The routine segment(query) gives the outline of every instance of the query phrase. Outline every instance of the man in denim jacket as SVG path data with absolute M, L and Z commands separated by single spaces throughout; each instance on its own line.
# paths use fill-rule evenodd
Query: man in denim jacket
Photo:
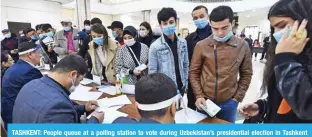
M 148 68 L 149 73 L 163 73 L 170 77 L 176 84 L 179 90 L 182 95 L 184 94 L 185 87 L 187 87 L 188 79 L 189 63 L 187 47 L 187 42 L 183 39 L 179 37 L 175 34 L 177 17 L 176 11 L 172 8 L 164 8 L 157 14 L 158 21 L 162 29 L 163 35 L 154 42 L 152 44 L 149 51 L 149 61 L 148 65 L 149 69 Z

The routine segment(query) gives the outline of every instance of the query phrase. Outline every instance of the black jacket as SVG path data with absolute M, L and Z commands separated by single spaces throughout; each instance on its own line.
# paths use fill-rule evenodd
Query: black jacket
M 44 55 L 44 62 L 47 64 L 49 64 L 49 60 L 48 59 L 49 58 L 52 64 L 56 64 L 57 62 L 57 58 L 58 54 L 53 50 L 52 52 L 48 52 L 48 48 L 50 48 L 45 44 L 44 44 L 42 40 L 43 40 L 47 37 L 44 37 L 38 41 L 40 41 L 40 44 L 44 50 L 47 55 L 48 55 L 48 58 L 46 57 Z
M 301 64 L 296 60 L 296 54 L 292 53 L 281 53 L 276 55 L 275 72 L 276 85 L 271 87 L 274 87 L 268 90 L 268 98 L 265 100 L 259 100 L 255 103 L 259 105 L 260 112 L 259 113 L 264 120 L 265 123 L 312 123 L 312 102 L 311 104 L 312 96 L 312 78 L 310 72 Z M 281 107 L 281 103 L 284 98 L 291 108 L 291 110 L 286 113 L 282 114 L 278 113 L 279 108 Z
M 139 37 L 138 41 L 142 43 L 143 43 L 149 47 L 150 47 L 151 44 L 156 40 L 153 35 L 149 35 L 147 36 L 143 38 L 144 37 Z

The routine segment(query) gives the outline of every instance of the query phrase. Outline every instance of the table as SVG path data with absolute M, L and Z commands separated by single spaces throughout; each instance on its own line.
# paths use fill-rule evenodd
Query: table
M 117 109 L 121 112 L 128 114 L 129 119 L 130 118 L 134 118 L 139 119 L 141 118 L 138 111 L 137 110 L 135 106 L 135 99 L 134 95 L 127 95 L 127 96 L 132 103 L 132 104 L 125 105 L 119 109 Z M 200 123 L 221 123 L 225 124 L 226 123 L 231 123 L 218 118 L 206 118 L 199 122 Z M 108 95 L 110 94 L 102 93 L 104 94 L 100 97 L 98 98 L 101 99 L 106 97 L 110 98 L 115 96 Z M 76 103 L 80 105 L 82 105 L 86 103 L 87 102 L 79 101 L 73 101 Z M 89 92 L 100 92 L 96 90 L 96 87 L 92 86 L 92 90 Z M 89 86 L 91 86 L 90 85 L 86 85 Z

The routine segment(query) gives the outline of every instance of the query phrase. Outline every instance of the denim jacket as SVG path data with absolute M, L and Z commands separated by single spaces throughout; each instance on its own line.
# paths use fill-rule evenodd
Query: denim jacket
M 148 71 L 150 73 L 162 73 L 167 75 L 168 76 L 177 84 L 175 71 L 175 67 L 173 54 L 169 46 L 166 42 L 164 37 L 162 34 L 162 36 L 152 43 L 150 48 L 149 50 Z M 187 87 L 188 82 L 189 64 L 187 45 L 187 41 L 179 37 L 177 37 L 178 41 L 177 40 L 178 54 L 179 66 L 181 78 L 183 85 L 183 87 Z

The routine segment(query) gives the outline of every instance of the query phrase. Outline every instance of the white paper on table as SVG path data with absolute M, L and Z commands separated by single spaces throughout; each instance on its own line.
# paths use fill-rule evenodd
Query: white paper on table
M 97 100 L 98 101 L 98 105 L 101 107 L 105 108 L 106 107 L 118 106 L 128 104 L 132 104 L 131 102 L 126 95 L 121 95 L 121 96 L 110 98 L 105 98 Z
M 135 94 L 135 85 L 124 84 L 123 86 L 122 84 L 122 91 L 121 89 L 122 93 L 129 94 Z
M 101 78 L 99 76 L 93 75 L 93 82 L 96 84 L 101 85 Z
M 176 111 L 175 118 L 175 122 L 178 123 L 197 123 L 202 120 L 206 118 L 207 117 L 206 115 L 195 111 L 189 108 L 187 108 L 186 111 L 183 109 L 177 112 Z M 187 112 L 187 114 L 184 113 Z
M 109 124 L 110 124 L 116 119 L 120 117 L 127 117 L 128 115 L 128 114 L 120 112 L 120 111 L 115 110 L 111 109 L 107 109 L 107 110 L 101 112 L 104 112 L 104 119 L 102 123 Z M 87 118 L 88 119 L 92 117 L 90 116 L 92 116 L 94 112 L 90 114 Z
M 122 107 L 124 105 L 119 105 L 121 106 L 106 107 L 99 107 L 94 110 L 97 112 L 101 112 L 112 111 L 112 110 L 116 111 Z M 88 119 L 91 117 L 94 112 L 90 114 L 87 118 Z
M 80 84 L 79 84 L 76 88 L 74 92 L 88 92 L 93 88 L 91 87 L 84 86 Z
M 116 87 L 112 86 L 106 86 L 108 87 L 100 88 L 99 91 L 106 93 L 110 95 L 116 95 Z
M 100 92 L 86 92 L 80 91 L 82 92 L 78 92 L 74 91 L 76 92 L 71 93 L 69 97 L 70 97 L 71 100 L 84 101 L 96 100 L 104 93 Z
M 79 83 L 85 85 L 93 83 L 93 80 L 85 78 L 83 78 L 83 80 Z

